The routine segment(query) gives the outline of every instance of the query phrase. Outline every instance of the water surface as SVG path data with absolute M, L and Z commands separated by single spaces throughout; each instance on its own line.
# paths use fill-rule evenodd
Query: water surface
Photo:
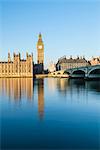
M 50 78 L 33 80 L 31 79 L 20 79 L 14 78 L 16 79 L 0 79 L 0 110 L 1 108 L 0 118 L 1 122 L 0 126 L 1 132 L 1 148 L 4 149 L 63 149 L 67 149 L 98 150 L 100 149 L 100 81 L 89 81 L 70 79 L 72 80 L 64 79 Z

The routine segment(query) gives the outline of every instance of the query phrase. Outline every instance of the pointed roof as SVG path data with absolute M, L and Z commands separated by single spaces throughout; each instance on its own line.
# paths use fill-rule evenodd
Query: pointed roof
M 40 31 L 39 36 L 39 38 L 42 38 L 42 35 Z
M 42 35 L 43 34 L 39 33 L 38 40 L 38 42 L 42 42 Z

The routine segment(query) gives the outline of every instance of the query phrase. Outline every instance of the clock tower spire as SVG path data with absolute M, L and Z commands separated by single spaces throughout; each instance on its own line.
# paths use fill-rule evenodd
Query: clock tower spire
M 37 45 L 37 64 L 41 64 L 44 65 L 44 45 L 42 40 L 42 36 L 41 33 L 39 33 Z

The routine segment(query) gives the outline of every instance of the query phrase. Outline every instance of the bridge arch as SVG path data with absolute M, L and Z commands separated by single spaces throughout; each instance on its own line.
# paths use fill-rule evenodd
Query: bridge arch
M 100 78 L 100 68 L 96 68 L 91 70 L 90 71 L 88 75 L 89 78 Z
M 74 70 L 72 73 L 72 77 L 79 78 L 84 78 L 85 76 L 85 71 L 81 70 Z
M 100 69 L 100 65 L 98 66 L 94 68 L 94 67 L 89 70 L 88 74 L 90 74 L 92 71 Z

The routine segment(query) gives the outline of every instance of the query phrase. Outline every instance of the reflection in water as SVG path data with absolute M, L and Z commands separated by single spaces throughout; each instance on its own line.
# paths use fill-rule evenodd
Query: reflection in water
M 11 99 L 14 99 L 14 101 L 19 101 L 23 98 L 22 97 L 28 98 L 26 99 L 32 100 L 33 94 L 33 79 L 31 78 L 3 78 L 5 79 L 0 79 L 0 90 L 3 95 L 7 95 L 11 101 Z
M 22 100 L 22 97 L 24 100 L 24 98 L 28 100 L 32 100 L 33 99 L 34 87 L 34 80 L 31 78 L 2 78 L 4 79 L 0 79 L 0 91 L 5 97 L 5 95 L 9 97 L 9 100 L 14 100 L 16 103 L 16 101 L 18 102 Z M 38 81 L 37 79 L 37 83 L 36 87 L 37 85 L 38 95 L 38 110 L 40 119 L 42 119 L 44 114 L 44 81 L 43 79 L 39 79 Z
M 51 91 L 52 91 L 52 89 L 56 90 L 56 89 L 60 90 L 58 91 L 64 94 L 69 90 L 71 91 L 69 92 L 71 92 L 76 89 L 77 89 L 77 92 L 84 90 L 82 89 L 87 90 L 93 90 L 97 92 L 100 92 L 100 80 L 98 81 L 88 81 L 81 79 L 70 79 L 62 78 L 58 79 L 60 78 L 54 78 L 56 79 L 50 78 L 52 79 L 48 79 L 48 86 Z
M 37 98 L 35 97 L 33 97 L 34 89 L 35 88 L 37 89 L 37 93 L 38 105 L 39 118 L 42 119 L 44 115 L 44 81 L 45 79 L 40 79 L 34 80 L 31 78 L 5 78 L 1 79 L 0 77 L 0 93 L 4 96 L 5 96 L 9 97 L 9 100 L 13 100 L 16 102 L 20 102 L 23 98 L 23 100 L 26 99 L 30 101 L 31 100 L 32 102 L 33 98 Z M 47 85 L 50 91 L 53 92 L 57 90 L 58 90 L 58 93 L 62 95 L 59 96 L 69 97 L 70 94 L 70 101 L 76 100 L 72 98 L 76 95 L 78 102 L 80 101 L 78 100 L 82 101 L 82 96 L 84 101 L 85 99 L 87 103 L 88 99 L 88 91 L 93 91 L 100 92 L 100 81 L 86 81 L 79 79 L 72 79 L 60 78 L 62 79 L 56 78 L 50 78 L 45 80 L 47 80 Z
M 70 100 L 71 102 L 74 100 L 75 94 L 77 98 L 77 102 L 82 101 L 82 97 L 85 103 L 86 102 L 87 104 L 89 91 L 93 92 L 92 91 L 99 93 L 97 92 L 100 92 L 100 81 L 88 81 L 81 79 L 72 79 L 60 78 L 62 79 L 56 78 L 54 79 L 50 78 L 52 79 L 48 79 L 48 86 L 51 92 L 53 87 L 54 91 L 57 90 L 59 91 L 57 92 L 61 95 L 59 96 L 65 96 L 67 97 L 68 95 L 68 98 L 70 93 Z
M 72 89 L 76 88 L 77 89 L 80 91 L 82 91 L 84 88 L 84 91 L 88 91 L 86 92 L 91 91 L 100 92 L 100 80 L 98 81 L 96 80 L 92 81 L 94 80 L 86 81 L 82 79 L 70 79 L 69 82 L 69 87 L 72 87 Z
M 0 104 L 2 107 L 0 115 L 1 115 L 2 127 L 2 133 L 1 139 L 2 149 L 86 149 L 100 149 L 99 142 L 99 138 L 100 136 L 99 131 L 100 122 L 99 124 L 100 110 L 99 108 L 100 104 L 100 99 L 99 95 L 100 89 L 100 82 L 96 81 L 88 81 L 73 79 L 72 80 L 55 78 L 37 79 L 34 80 L 30 78 L 26 78 L 20 79 L 15 78 L 13 79 L 0 79 Z M 20 107 L 15 103 L 16 101 L 21 104 Z M 34 106 L 33 103 L 33 98 L 34 100 Z M 39 116 L 39 119 L 36 117 Z
M 32 78 L 5 78 L 1 79 L 0 77 L 0 91 L 4 96 L 7 95 L 11 101 L 11 99 L 14 99 L 16 101 L 18 101 L 22 99 L 23 98 L 28 98 L 26 99 L 31 100 L 33 99 L 34 87 L 34 86 L 37 86 L 38 94 L 38 107 L 41 113 L 40 113 L 41 115 L 39 116 L 42 116 L 44 107 L 44 79 L 38 79 L 34 81 Z M 74 92 L 75 91 L 78 95 L 80 92 L 84 92 L 84 93 L 88 92 L 88 90 L 99 92 L 100 92 L 100 81 L 86 81 L 79 79 L 71 79 L 60 78 L 62 79 L 57 78 L 53 79 L 54 78 L 50 78 L 47 83 L 50 91 L 55 91 L 57 89 L 59 93 L 63 94 L 61 95 L 66 95 L 69 91 L 72 96 Z M 35 81 L 35 85 L 34 84 Z
M 38 82 L 38 110 L 40 119 L 42 119 L 44 115 L 44 80 L 43 79 L 39 79 Z

